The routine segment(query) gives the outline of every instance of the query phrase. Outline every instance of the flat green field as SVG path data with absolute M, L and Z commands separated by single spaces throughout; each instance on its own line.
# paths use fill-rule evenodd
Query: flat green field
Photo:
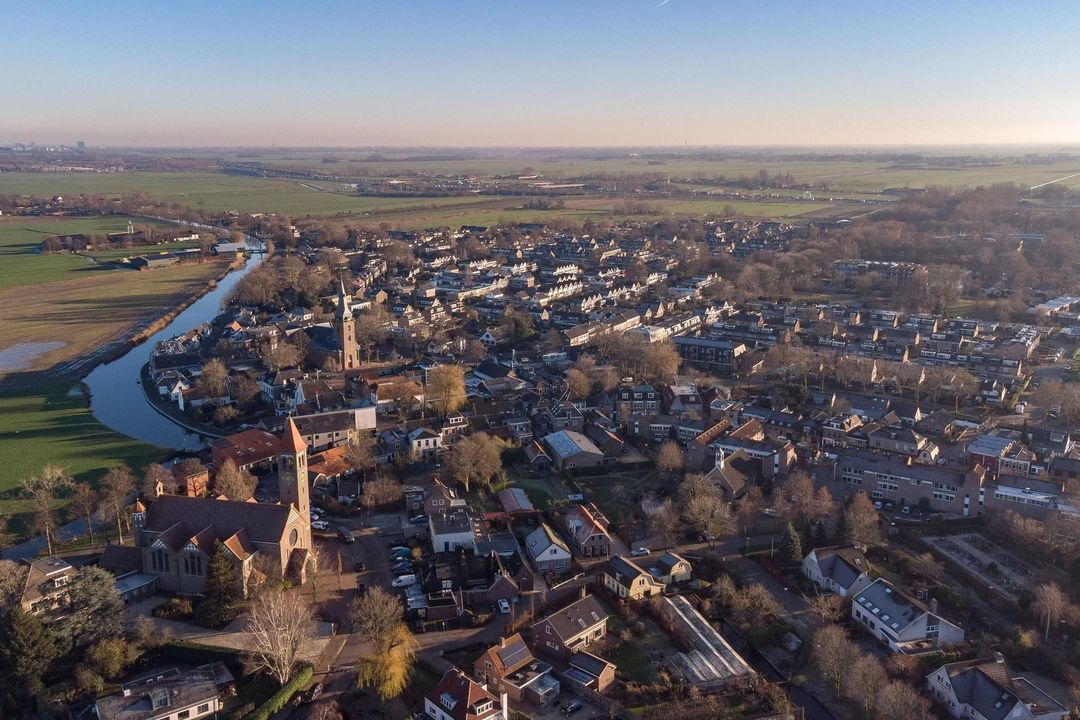
M 473 204 L 484 201 L 475 197 L 417 198 L 386 198 L 358 197 L 310 189 L 292 180 L 274 180 L 205 173 L 160 172 L 151 173 L 0 173 L 0 194 L 70 195 L 75 194 L 119 195 L 134 192 L 142 192 L 156 199 L 213 212 L 232 210 L 245 213 L 272 212 L 296 216 L 353 213 L 359 215 L 367 213 Z
M 3 217 L 0 221 L 0 289 L 61 280 L 81 279 L 109 272 L 126 272 L 97 266 L 86 258 L 69 254 L 51 254 L 43 255 L 38 252 L 39 243 L 48 236 L 59 234 L 101 234 L 124 231 L 127 227 L 128 217 L 63 218 Z M 110 260 L 130 254 L 139 254 L 137 247 L 118 252 L 111 250 L 92 253 L 101 260 Z M 167 247 L 177 248 L 183 245 L 143 247 L 143 251 L 159 251 Z M 156 223 L 157 227 L 169 227 L 164 224 Z
M 0 394 L 0 516 L 12 516 L 26 511 L 26 502 L 18 496 L 17 488 L 21 479 L 40 470 L 46 463 L 60 464 L 79 481 L 96 482 L 107 468 L 123 462 L 137 469 L 161 456 L 161 450 L 133 440 L 110 430 L 96 421 L 84 404 L 81 392 L 65 383 Z M 20 517 L 8 525 L 11 532 L 20 533 L 23 529 Z
M 796 182 L 814 184 L 826 182 L 846 191 L 876 193 L 886 188 L 907 186 L 921 188 L 930 186 L 971 187 L 1001 182 L 1011 182 L 1028 186 L 1046 182 L 1080 171 L 1080 160 L 1027 162 L 1019 151 L 1008 157 L 1004 152 L 982 164 L 951 164 L 940 159 L 931 164 L 906 166 L 880 160 L 784 159 L 765 149 L 758 158 L 708 160 L 695 158 L 671 157 L 655 164 L 644 158 L 597 153 L 595 157 L 571 157 L 534 153 L 526 156 L 491 154 L 468 159 L 403 159 L 424 155 L 419 151 L 408 153 L 386 153 L 387 160 L 367 160 L 371 152 L 342 152 L 286 151 L 268 152 L 256 156 L 230 159 L 325 173 L 374 176 L 443 175 L 510 176 L 522 174 L 537 174 L 550 179 L 562 179 L 601 174 L 619 175 L 648 173 L 674 178 L 715 178 L 721 175 L 729 179 L 752 176 L 763 169 L 773 173 L 791 173 Z M 342 159 L 338 163 L 322 164 L 321 158 L 330 153 Z M 976 154 L 969 149 L 954 148 L 949 153 L 960 156 Z M 1080 176 L 1063 182 L 1070 187 L 1080 187 Z

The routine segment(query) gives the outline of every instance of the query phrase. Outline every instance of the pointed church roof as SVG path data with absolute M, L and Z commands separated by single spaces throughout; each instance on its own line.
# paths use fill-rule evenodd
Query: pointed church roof
M 351 317 L 351 312 L 350 303 L 351 297 L 346 291 L 343 279 L 339 279 L 339 290 L 337 307 L 335 309 L 335 314 L 339 317 Z
M 136 499 L 133 510 L 133 512 L 138 513 L 145 513 L 146 509 L 140 499 Z
M 281 452 L 289 451 L 293 454 L 298 454 L 306 451 L 307 445 L 297 428 L 293 418 L 289 416 L 281 440 Z

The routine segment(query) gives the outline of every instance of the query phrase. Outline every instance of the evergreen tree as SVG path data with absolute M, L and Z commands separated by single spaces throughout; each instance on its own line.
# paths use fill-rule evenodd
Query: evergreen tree
M 208 570 L 204 593 L 196 608 L 196 616 L 202 624 L 211 627 L 220 627 L 232 620 L 235 615 L 233 601 L 240 592 L 233 564 L 228 555 L 225 546 L 217 539 L 214 544 Z
M 823 522 L 818 522 L 814 524 L 813 530 L 813 534 L 811 543 L 813 547 L 822 547 L 826 546 L 828 542 L 826 524 Z
M 780 548 L 782 562 L 788 565 L 793 566 L 801 563 L 803 559 L 802 543 L 799 535 L 793 523 L 789 522 L 782 540 Z
M 42 676 L 58 653 L 56 641 L 43 626 L 38 618 L 17 607 L 6 613 L 0 625 L 0 685 L 6 686 L 15 698 L 28 699 L 42 691 Z
M 70 596 L 70 613 L 64 621 L 64 627 L 72 643 L 90 643 L 107 637 L 119 637 L 123 631 L 121 620 L 124 608 L 122 599 L 116 589 L 114 576 L 101 567 L 89 566 L 81 569 L 71 585 Z
M 842 544 L 847 543 L 850 533 L 849 515 L 846 508 L 841 511 L 835 531 L 834 542 L 838 544 Z

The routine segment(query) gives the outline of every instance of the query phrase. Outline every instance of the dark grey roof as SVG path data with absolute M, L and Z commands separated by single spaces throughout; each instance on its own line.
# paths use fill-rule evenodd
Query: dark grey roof
M 990 660 L 950 664 L 946 668 L 957 700 L 961 703 L 970 705 L 988 720 L 1005 720 L 1020 699 L 1013 689 L 1007 665 L 1003 662 Z
M 570 656 L 570 665 L 594 677 L 599 677 L 610 663 L 605 660 L 585 651 L 576 651 Z
M 640 576 L 649 577 L 651 580 L 651 575 L 631 560 L 620 555 L 614 555 L 610 559 L 605 573 L 614 578 L 621 586 L 629 588 L 634 579 Z
M 148 511 L 144 530 L 153 533 L 161 533 L 179 524 L 188 538 L 211 526 L 217 538 L 223 540 L 246 528 L 249 541 L 260 543 L 280 543 L 289 519 L 290 506 L 274 504 L 232 501 L 169 495 L 164 495 L 153 501 Z
M 130 692 L 126 695 L 122 692 L 98 700 L 96 704 L 97 715 L 100 720 L 145 720 L 172 714 L 203 702 L 208 702 L 217 697 L 217 678 L 211 666 L 205 666 L 187 673 L 173 672 L 149 681 L 129 683 L 123 687 Z
M 869 566 L 861 552 L 852 549 L 839 549 L 832 551 L 825 549 L 819 549 L 817 553 L 819 569 L 823 575 L 830 578 L 846 589 L 850 589 L 854 583 L 862 573 L 866 572 Z M 853 553 L 855 557 L 848 557 Z M 850 553 L 842 551 L 849 550 Z
M 901 592 L 883 579 L 878 579 L 854 597 L 853 603 L 860 606 L 876 620 L 885 624 L 895 634 L 929 611 L 914 599 Z
M 555 633 L 565 642 L 577 637 L 591 628 L 606 622 L 608 615 L 593 595 L 587 595 L 567 607 L 557 611 L 546 618 Z

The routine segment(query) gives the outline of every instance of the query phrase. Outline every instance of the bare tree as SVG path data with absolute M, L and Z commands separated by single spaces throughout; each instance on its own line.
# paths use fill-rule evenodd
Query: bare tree
M 16 604 L 21 598 L 29 566 L 5 559 L 0 559 L 0 614 L 4 613 Z
M 937 561 L 931 553 L 927 552 L 910 558 L 907 563 L 907 568 L 910 573 L 931 580 L 940 580 L 944 573 L 945 568 L 943 564 Z
M 100 499 L 98 495 L 88 483 L 78 483 L 75 488 L 71 501 L 72 511 L 81 517 L 86 518 L 88 531 L 92 545 L 94 543 L 93 516 L 99 508 L 100 504 Z
M 904 682 L 894 680 L 887 683 L 877 689 L 873 706 L 874 710 L 873 715 L 876 720 L 923 720 L 929 717 L 930 702 L 910 685 Z
M 389 475 L 381 474 L 363 483 L 363 493 L 362 502 L 365 508 L 372 508 L 391 505 L 398 502 L 402 496 L 403 490 L 401 482 Z
M 665 473 L 673 474 L 678 472 L 684 467 L 684 454 L 682 448 L 673 440 L 669 440 L 662 444 L 658 451 L 656 463 L 658 469 Z
M 736 506 L 736 515 L 743 528 L 744 535 L 749 535 L 751 525 L 761 513 L 765 505 L 765 500 L 763 492 L 758 486 L 754 485 L 747 492 L 738 502 Z
M 838 595 L 826 595 L 817 594 L 809 596 L 804 596 L 808 606 L 808 609 L 824 623 L 834 623 L 840 621 L 844 616 L 844 602 L 842 597 Z
M 207 397 L 216 398 L 223 396 L 226 392 L 229 370 L 220 359 L 213 358 L 203 365 L 198 381 L 198 386 Z
M 846 541 L 852 544 L 858 544 L 865 547 L 873 547 L 882 543 L 879 516 L 877 511 L 868 496 L 864 493 L 858 493 L 854 497 L 845 511 L 845 515 L 847 534 Z
M 487 485 L 493 478 L 502 474 L 503 470 L 501 455 L 502 447 L 499 441 L 486 433 L 475 433 L 458 442 L 447 454 L 445 461 L 454 480 L 463 484 L 467 492 L 473 479 Z
M 38 474 L 25 479 L 21 482 L 22 491 L 30 498 L 34 516 L 33 525 L 35 531 L 42 534 L 46 541 L 49 554 L 53 553 L 52 542 L 52 535 L 57 523 L 54 505 L 58 494 L 71 486 L 72 479 L 59 465 L 47 464 Z
M 850 666 L 851 659 L 857 655 L 859 649 L 848 637 L 843 628 L 837 625 L 829 624 L 819 628 L 813 636 L 813 656 L 817 671 L 822 679 L 833 684 L 835 688 L 836 697 L 840 698 L 841 683 Z
M 1056 583 L 1049 582 L 1041 585 L 1035 590 L 1035 600 L 1032 606 L 1033 612 L 1040 621 L 1045 623 L 1044 642 L 1048 640 L 1049 630 L 1052 624 L 1056 623 L 1069 612 L 1070 602 L 1067 596 Z
M 130 469 L 125 465 L 118 465 L 109 469 L 102 479 L 101 486 L 104 503 L 109 507 L 111 513 L 115 516 L 118 534 L 118 543 L 123 543 L 123 530 L 124 510 L 128 504 L 130 495 L 134 492 L 136 483 L 135 478 Z
M 350 608 L 350 615 L 355 633 L 373 645 L 374 653 L 362 659 L 357 683 L 376 686 L 381 697 L 385 700 L 396 696 L 405 688 L 416 651 L 416 644 L 409 629 L 402 620 L 403 610 L 399 599 L 378 587 L 374 587 L 366 594 L 356 599 Z
M 444 365 L 432 369 L 428 374 L 427 384 L 425 390 L 425 399 L 434 409 L 439 416 L 445 416 L 460 409 L 465 403 L 466 397 L 466 390 L 464 380 L 464 369 L 458 365 Z
M 665 544 L 671 544 L 676 539 L 680 523 L 679 514 L 672 501 L 669 497 L 663 501 L 660 506 L 649 518 L 649 525 L 652 532 L 660 537 Z
M 228 458 L 222 464 L 215 475 L 214 484 L 214 489 L 217 494 L 226 496 L 229 500 L 244 501 L 250 499 L 253 495 L 258 481 L 251 473 L 246 470 L 238 468 L 232 459 Z M 298 479 L 297 482 L 306 481 L 306 479 Z
M 254 670 L 267 673 L 283 686 L 292 676 L 303 646 L 314 634 L 314 621 L 310 607 L 300 593 L 271 588 L 260 593 L 249 610 L 248 629 L 252 636 L 252 643 L 248 650 L 248 657 Z
M 877 692 L 887 680 L 887 676 L 880 662 L 872 655 L 864 653 L 855 658 L 843 680 L 843 691 L 846 696 L 860 703 L 865 714 L 869 716 L 874 703 Z
M 567 372 L 565 378 L 568 390 L 570 391 L 572 397 L 580 399 L 589 397 L 592 387 L 591 379 L 581 370 L 577 368 L 570 368 Z
M 403 608 L 399 599 L 379 586 L 373 586 L 366 594 L 356 597 L 350 606 L 349 612 L 354 631 L 362 638 L 378 647 L 385 644 L 387 638 L 395 626 L 403 621 Z
M 172 473 L 162 465 L 157 463 L 150 463 L 144 469 L 142 485 L 140 490 L 143 498 L 152 499 L 156 498 L 160 487 L 162 493 L 169 493 L 174 491 L 175 479 Z
M 375 467 L 375 440 L 373 436 L 367 433 L 363 433 L 348 443 L 346 458 L 351 468 L 363 475 Z
M 734 521 L 728 504 L 719 493 L 692 495 L 684 505 L 683 513 L 689 524 L 699 532 L 704 533 L 711 549 L 717 540 L 728 536 L 734 531 Z

